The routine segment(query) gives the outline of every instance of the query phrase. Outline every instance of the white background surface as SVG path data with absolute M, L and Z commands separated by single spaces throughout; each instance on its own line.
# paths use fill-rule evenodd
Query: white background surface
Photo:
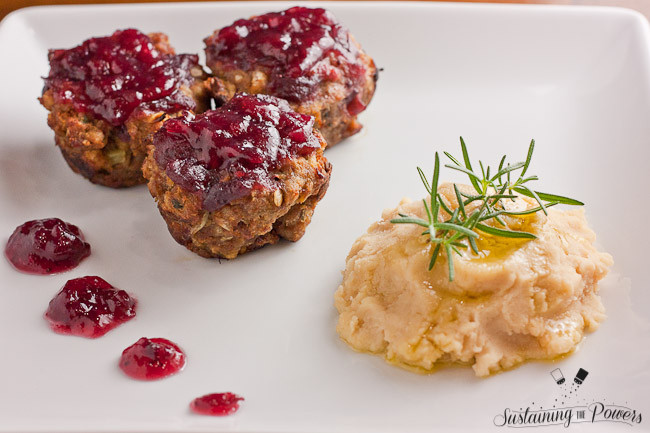
M 75 270 L 55 276 L 32 276 L 15 272 L 5 260 L 0 261 L 0 431 L 205 431 L 209 430 L 318 432 L 497 431 L 492 420 L 505 409 L 552 404 L 559 391 L 548 373 L 559 366 L 570 380 L 580 366 L 591 372 L 580 390 L 580 398 L 629 405 L 647 417 L 633 431 L 650 430 L 650 359 L 648 251 L 648 173 L 650 125 L 650 72 L 647 22 L 632 12 L 614 9 L 426 4 L 327 4 L 350 29 L 383 70 L 373 102 L 361 116 L 363 132 L 326 152 L 334 167 L 329 189 L 302 241 L 268 247 L 229 262 L 201 259 L 173 242 L 145 186 L 120 191 L 94 186 L 69 170 L 54 143 L 44 109 L 37 102 L 47 70 L 46 49 L 75 46 L 84 39 L 132 26 L 144 31 L 165 31 L 178 52 L 202 52 L 204 36 L 238 18 L 287 7 L 279 3 L 205 4 L 37 8 L 14 13 L 0 25 L 0 238 L 3 244 L 16 226 L 32 218 L 60 217 L 81 227 L 92 246 L 92 255 Z M 474 157 L 496 165 L 503 152 L 522 160 L 531 137 L 538 143 L 530 173 L 540 175 L 539 189 L 582 199 L 601 246 L 615 257 L 614 270 L 601 287 L 609 317 L 598 332 L 588 336 L 576 354 L 556 363 L 534 363 L 485 379 L 477 379 L 469 368 L 448 369 L 429 376 L 416 375 L 385 364 L 380 358 L 353 352 L 336 336 L 333 298 L 349 247 L 365 228 L 402 197 L 420 198 L 424 193 L 414 166 L 431 170 L 434 150 L 458 153 L 458 135 L 463 135 Z M 41 317 L 50 299 L 69 278 L 96 274 L 139 298 L 138 318 L 96 340 L 55 335 Z M 121 351 L 142 336 L 171 338 L 187 351 L 188 363 L 181 375 L 146 384 L 125 378 L 116 366 Z M 191 415 L 187 405 L 195 396 L 222 391 L 233 391 L 247 398 L 237 415 L 221 419 Z M 632 431 L 624 424 L 571 425 L 575 431 Z M 459 181 L 449 170 L 441 178 Z

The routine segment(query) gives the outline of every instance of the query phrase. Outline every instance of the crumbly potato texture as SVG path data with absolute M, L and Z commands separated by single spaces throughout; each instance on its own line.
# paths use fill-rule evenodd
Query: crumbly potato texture
M 427 270 L 432 250 L 419 225 L 389 223 L 401 213 L 426 218 L 422 202 L 405 199 L 396 208 L 384 211 L 381 220 L 373 225 L 354 244 L 348 256 L 342 282 L 335 295 L 335 305 L 340 313 L 337 328 L 340 337 L 356 350 L 379 354 L 391 363 L 422 372 L 431 372 L 446 364 L 470 365 L 477 376 L 485 376 L 514 367 L 527 360 L 552 359 L 573 351 L 587 332 L 594 331 L 605 318 L 604 308 L 598 295 L 598 284 L 613 263 L 612 257 L 594 248 L 595 234 L 588 226 L 582 209 L 564 211 L 549 208 L 547 217 L 541 212 L 525 217 L 505 217 L 509 229 L 530 231 L 538 237 L 533 240 L 516 240 L 483 235 L 478 239 L 479 255 L 473 254 L 469 248 L 454 256 L 455 279 L 449 282 L 446 255 L 441 255 L 433 269 Z M 452 184 L 442 184 L 439 191 L 451 209 L 457 207 Z M 521 196 L 513 205 L 519 209 L 536 207 L 536 202 Z

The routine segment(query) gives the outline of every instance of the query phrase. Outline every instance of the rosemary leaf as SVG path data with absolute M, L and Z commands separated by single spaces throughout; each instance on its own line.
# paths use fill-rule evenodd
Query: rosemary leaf
M 523 178 L 530 164 L 532 158 L 533 150 L 534 152 L 535 141 L 533 138 L 530 143 L 525 164 L 519 178 Z
M 534 234 L 526 232 L 500 229 L 490 226 L 485 225 L 479 222 L 476 226 L 477 229 L 486 233 L 497 236 L 511 238 L 518 238 L 535 239 L 537 238 Z
M 436 151 L 435 156 L 434 171 L 432 180 L 431 185 L 430 197 L 431 201 L 431 211 L 433 219 L 433 222 L 437 222 L 438 218 L 439 208 L 439 203 L 437 199 L 438 181 L 439 177 L 440 165 L 438 153 Z
M 525 163 L 524 162 L 520 162 L 515 164 L 514 164 L 502 169 L 497 172 L 493 177 L 489 179 L 490 182 L 494 182 L 496 180 L 500 178 L 505 174 L 509 172 L 511 172 L 521 168 L 524 167 Z
M 449 208 L 441 197 L 439 193 L 437 196 L 437 200 L 438 199 L 440 204 L 444 211 L 450 215 L 454 214 L 453 213 L 453 211 Z
M 536 192 L 532 190 L 525 186 L 523 186 L 519 187 L 527 193 L 525 194 L 530 194 L 529 197 L 532 197 L 537 201 L 545 215 L 548 215 L 548 213 L 543 202 Z
M 429 264 L 429 270 L 433 269 L 439 255 L 444 252 L 447 256 L 449 280 L 453 281 L 455 274 L 453 253 L 460 254 L 460 249 L 467 249 L 469 245 L 474 254 L 480 254 L 476 240 L 479 236 L 477 231 L 496 236 L 506 238 L 535 239 L 535 234 L 523 231 L 509 230 L 502 217 L 509 216 L 529 215 L 541 211 L 546 213 L 546 208 L 560 204 L 583 205 L 581 201 L 558 195 L 538 192 L 523 184 L 539 180 L 535 175 L 524 177 L 530 166 L 536 141 L 531 140 L 525 162 L 509 164 L 505 154 L 501 159 L 495 174 L 491 176 L 492 169 L 479 160 L 480 173 L 474 172 L 464 139 L 460 137 L 463 164 L 449 152 L 443 152 L 453 164 L 445 164 L 446 167 L 466 174 L 477 195 L 468 194 L 460 191 L 457 185 L 453 185 L 458 206 L 452 210 L 438 192 L 440 165 L 438 153 L 436 151 L 433 175 L 430 183 L 419 166 L 418 174 L 430 198 L 430 204 L 424 198 L 423 203 L 428 220 L 399 213 L 400 218 L 391 219 L 390 223 L 403 224 L 414 224 L 427 228 L 421 234 L 427 237 L 429 242 L 435 245 Z M 539 206 L 521 211 L 507 211 L 502 200 L 516 200 L 517 196 L 513 192 L 523 196 L 534 198 Z M 483 223 L 494 220 L 505 228 L 500 228 Z M 441 222 L 439 212 L 442 207 L 448 217 Z M 519 177 L 512 183 L 512 176 L 517 170 L 521 170 Z M 468 205 L 475 202 L 479 202 L 470 213 Z
M 433 252 L 432 255 L 429 265 L 429 270 L 431 270 L 434 266 L 440 251 L 441 245 L 442 244 L 437 244 L 436 247 Z
M 472 230 L 465 227 L 461 225 L 450 223 L 437 223 L 433 226 L 438 230 L 453 230 L 464 234 L 470 237 L 478 237 L 478 234 Z
M 466 168 L 473 174 L 471 164 L 465 142 L 461 135 L 460 140 L 462 153 Z M 477 192 L 481 193 L 481 189 L 480 189 L 477 181 L 478 177 L 474 175 L 474 177 L 470 177 L 470 181 Z
M 470 246 L 473 252 L 478 255 L 479 253 L 478 247 L 474 238 L 468 238 L 469 240 Z
M 453 281 L 455 274 L 454 269 L 453 258 L 451 252 L 451 245 L 447 244 L 445 244 L 446 251 L 447 257 L 448 266 L 449 282 Z
M 542 210 L 541 206 L 537 206 L 539 207 L 532 208 L 524 211 L 503 211 L 502 214 L 507 215 L 511 215 L 515 216 L 520 215 L 527 215 L 535 213 Z M 557 205 L 560 202 L 550 202 L 543 205 L 547 208 Z
M 556 201 L 561 204 L 573 205 L 582 206 L 585 204 L 578 200 L 573 199 L 566 197 L 558 195 L 539 192 L 540 191 L 535 191 L 539 198 L 543 200 L 550 201 Z M 528 194 L 526 191 L 518 187 L 513 189 L 520 194 L 533 198 L 533 196 Z
M 429 228 L 429 223 L 426 221 L 420 218 L 414 217 L 401 217 L 403 218 L 399 218 L 391 219 L 390 222 L 394 224 L 416 224 L 425 227 Z
M 419 167 L 417 167 L 417 170 L 419 174 L 420 178 L 424 185 L 428 193 L 431 194 L 431 188 L 422 169 Z
M 456 184 L 453 185 L 456 198 L 458 203 L 458 207 L 460 210 L 463 217 L 466 218 L 466 213 L 463 201 L 461 197 L 460 192 Z

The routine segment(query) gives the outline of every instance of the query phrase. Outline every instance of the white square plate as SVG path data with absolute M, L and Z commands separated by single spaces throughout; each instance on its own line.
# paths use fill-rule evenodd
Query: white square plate
M 166 32 L 178 52 L 202 52 L 204 36 L 238 18 L 286 8 L 288 3 L 231 3 L 35 8 L 14 12 L 0 26 L 0 234 L 3 243 L 16 226 L 29 219 L 57 216 L 81 226 L 94 251 L 77 269 L 56 276 L 31 276 L 17 272 L 0 259 L 0 431 L 120 431 L 379 432 L 496 431 L 505 410 L 549 408 L 562 392 L 548 373 L 559 366 L 569 381 L 580 367 L 590 372 L 578 395 L 556 404 L 567 407 L 596 402 L 625 406 L 650 417 L 650 316 L 648 161 L 650 157 L 650 59 L 648 23 L 640 15 L 622 9 L 407 3 L 325 3 L 350 29 L 382 70 L 374 101 L 362 116 L 363 132 L 326 152 L 334 167 L 330 187 L 302 241 L 267 247 L 232 261 L 205 260 L 173 242 L 145 186 L 119 191 L 93 185 L 69 171 L 46 124 L 46 112 L 37 102 L 47 70 L 47 48 L 72 47 L 87 38 L 129 27 Z M 554 363 L 533 362 L 487 379 L 477 379 L 469 368 L 446 369 L 425 377 L 390 366 L 378 357 L 352 352 L 336 335 L 333 299 L 350 245 L 385 208 L 395 206 L 402 196 L 418 198 L 424 194 L 414 166 L 431 168 L 434 150 L 458 153 L 458 136 L 463 134 L 474 157 L 495 163 L 503 152 L 523 160 L 530 138 L 538 144 L 531 171 L 541 177 L 540 188 L 582 199 L 601 246 L 613 255 L 616 264 L 601 289 L 609 317 L 597 332 L 588 336 L 576 354 Z M 53 334 L 41 317 L 48 302 L 67 280 L 84 275 L 97 275 L 137 296 L 141 305 L 136 319 L 95 341 Z M 116 366 L 121 351 L 142 336 L 170 338 L 187 350 L 188 364 L 181 374 L 152 384 L 127 379 Z M 247 398 L 237 415 L 220 419 L 191 415 L 187 404 L 197 395 L 230 390 Z M 633 431 L 622 422 L 571 423 L 570 428 L 581 431 Z M 632 429 L 648 432 L 648 417 Z M 458 180 L 445 170 L 443 179 Z

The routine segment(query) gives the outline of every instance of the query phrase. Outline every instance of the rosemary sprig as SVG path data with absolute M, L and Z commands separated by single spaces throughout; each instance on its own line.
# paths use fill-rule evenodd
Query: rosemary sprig
M 463 164 L 448 152 L 443 152 L 451 162 L 446 167 L 466 174 L 475 192 L 471 194 L 462 193 L 454 183 L 454 191 L 459 206 L 452 212 L 438 193 L 440 167 L 439 154 L 435 153 L 434 169 L 432 178 L 430 183 L 421 168 L 417 167 L 418 173 L 429 195 L 430 203 L 423 199 L 423 203 L 427 219 L 400 214 L 389 222 L 397 224 L 415 224 L 427 229 L 421 234 L 428 237 L 428 241 L 435 245 L 429 264 L 429 271 L 433 268 L 439 255 L 447 254 L 449 281 L 454 281 L 453 251 L 460 255 L 460 249 L 471 248 L 475 255 L 479 253 L 476 238 L 480 237 L 476 231 L 507 238 L 534 239 L 535 235 L 528 232 L 508 229 L 501 216 L 506 215 L 516 216 L 532 214 L 541 211 L 547 214 L 547 209 L 558 204 L 583 205 L 580 201 L 559 195 L 543 193 L 530 188 L 528 183 L 539 180 L 537 176 L 526 176 L 533 154 L 535 142 L 531 140 L 525 161 L 512 164 L 506 162 L 506 154 L 502 157 L 495 173 L 490 166 L 484 166 L 483 162 L 479 161 L 480 173 L 474 172 L 464 139 L 460 137 Z M 507 211 L 502 200 L 515 200 L 517 196 L 515 193 L 536 199 L 538 207 L 522 211 Z M 475 201 L 479 202 L 472 212 L 468 213 L 467 206 Z M 439 221 L 441 208 L 449 217 L 443 221 Z M 521 170 L 517 179 L 513 181 L 516 170 Z M 497 221 L 492 226 L 484 223 L 491 220 Z M 504 228 L 494 227 L 501 224 Z

